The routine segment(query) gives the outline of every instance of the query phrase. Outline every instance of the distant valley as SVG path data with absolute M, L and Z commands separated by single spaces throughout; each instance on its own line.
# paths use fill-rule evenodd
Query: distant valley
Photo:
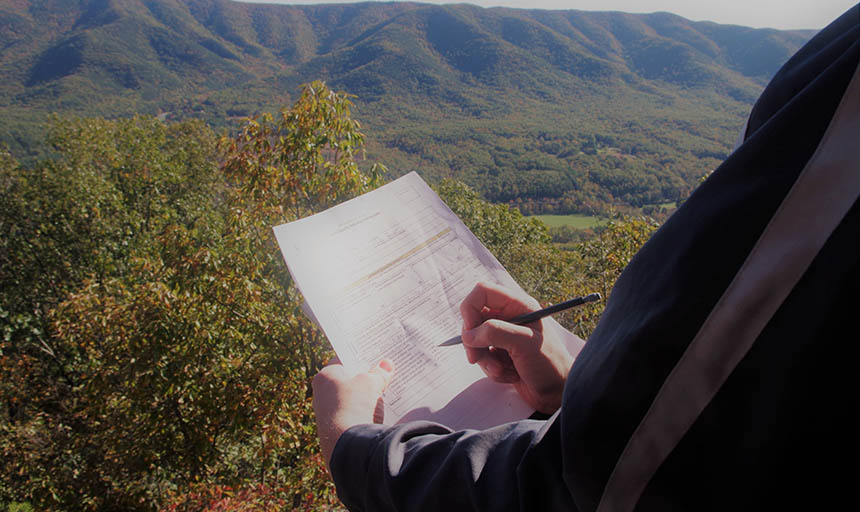
M 443 6 L 409 3 L 368 3 L 303 6 L 248 4 L 222 0 L 0 0 L 0 139 L 20 158 L 36 157 L 49 114 L 114 117 L 142 113 L 170 120 L 200 117 L 219 130 L 233 129 L 243 116 L 290 106 L 303 84 L 320 78 L 333 88 L 355 94 L 353 116 L 361 121 L 368 140 L 368 160 L 385 163 L 394 177 L 415 170 L 431 180 L 451 176 L 472 185 L 488 200 L 508 202 L 534 213 L 604 212 L 615 208 L 640 210 L 681 199 L 727 155 L 753 101 L 782 63 L 814 34 L 808 31 L 782 31 L 693 22 L 671 14 L 635 14 L 481 8 L 462 4 Z

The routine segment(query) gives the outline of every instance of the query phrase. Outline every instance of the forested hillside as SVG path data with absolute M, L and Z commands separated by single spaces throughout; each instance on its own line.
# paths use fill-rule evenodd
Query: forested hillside
M 390 3 L 302 6 L 248 4 L 221 0 L 0 0 L 0 115 L 5 123 L 1 136 L 17 157 L 25 159 L 41 149 L 42 127 L 50 112 L 116 117 L 144 113 L 172 120 L 200 118 L 219 130 L 234 126 L 235 118 L 274 109 L 295 99 L 300 85 L 320 78 L 336 89 L 356 95 L 356 110 L 366 126 L 369 156 L 387 163 L 392 176 L 415 170 L 432 180 L 453 176 L 474 186 L 486 199 L 511 202 L 529 211 L 602 211 L 611 206 L 641 206 L 680 199 L 727 154 L 747 111 L 768 78 L 811 34 L 692 22 L 667 13 L 646 15 Z

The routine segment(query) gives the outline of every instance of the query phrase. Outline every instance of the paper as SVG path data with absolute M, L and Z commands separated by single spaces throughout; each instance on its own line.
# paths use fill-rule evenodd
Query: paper
M 439 343 L 461 332 L 462 322 L 458 306 L 478 281 L 488 281 L 519 288 L 509 274 L 415 172 L 378 189 L 313 216 L 276 227 L 274 231 L 288 267 L 317 324 L 322 328 L 343 364 L 353 372 L 366 371 L 385 357 L 394 360 L 395 374 L 384 396 L 386 424 L 427 418 L 456 429 L 488 427 L 527 417 L 534 411 L 519 397 L 512 386 L 490 382 L 477 365 L 468 364 L 462 347 L 437 347 Z

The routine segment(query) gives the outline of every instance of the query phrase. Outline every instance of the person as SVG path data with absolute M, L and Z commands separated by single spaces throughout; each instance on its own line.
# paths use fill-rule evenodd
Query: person
M 853 455 L 859 430 L 856 415 L 857 336 L 854 321 L 860 287 L 860 252 L 856 241 L 860 223 L 860 8 L 858 4 L 809 41 L 777 72 L 752 109 L 742 143 L 637 253 L 618 280 L 597 328 L 574 360 L 557 355 L 557 341 L 545 337 L 541 325 L 516 326 L 482 317 L 485 305 L 503 319 L 536 307 L 531 300 L 497 287 L 481 285 L 463 302 L 465 355 L 494 379 L 513 383 L 533 406 L 553 413 L 549 420 L 524 420 L 481 431 L 455 431 L 429 421 L 383 426 L 373 414 L 394 368 L 387 361 L 368 373 L 349 378 L 339 365 L 325 367 L 314 380 L 314 402 L 322 450 L 343 503 L 351 510 L 643 510 L 832 509 L 853 502 Z

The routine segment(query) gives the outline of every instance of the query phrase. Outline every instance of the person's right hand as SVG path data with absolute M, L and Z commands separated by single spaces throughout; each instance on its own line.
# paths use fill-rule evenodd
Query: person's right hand
M 494 381 L 513 384 L 524 400 L 538 411 L 551 414 L 560 407 L 565 381 L 574 359 L 561 340 L 551 336 L 545 336 L 544 323 L 546 319 L 520 326 L 509 323 L 503 320 L 540 309 L 540 305 L 531 297 L 497 285 L 479 282 L 464 300 L 460 307 L 464 322 L 462 338 L 469 363 L 478 363 L 487 376 Z

